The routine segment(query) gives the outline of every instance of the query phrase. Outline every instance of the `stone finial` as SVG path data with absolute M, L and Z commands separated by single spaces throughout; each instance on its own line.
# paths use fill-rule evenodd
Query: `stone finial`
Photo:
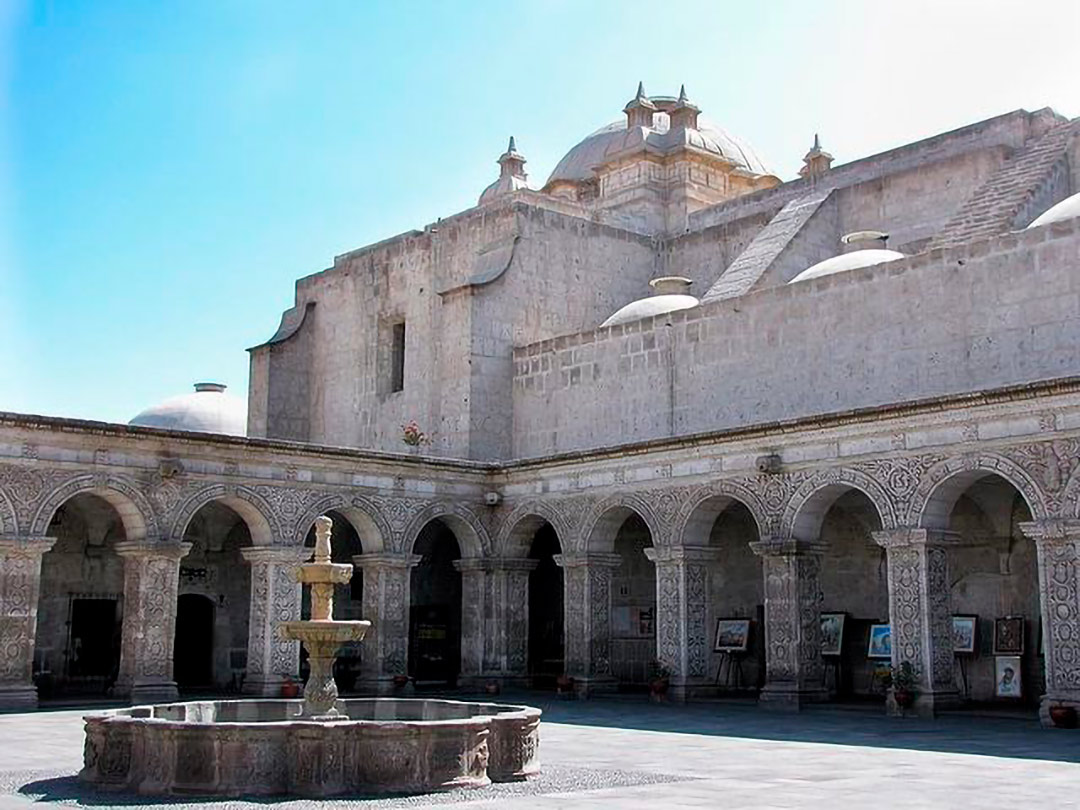
M 657 110 L 656 106 L 649 100 L 644 91 L 643 82 L 639 82 L 635 98 L 626 105 L 624 112 L 627 116 L 627 129 L 637 127 L 653 127 L 653 116 Z
M 804 157 L 804 166 L 799 173 L 803 178 L 818 178 L 830 170 L 833 156 L 821 148 L 819 134 L 815 132 L 813 144 L 810 150 Z
M 685 85 L 681 85 L 678 99 L 676 105 L 670 112 L 671 128 L 676 129 L 682 128 L 691 129 L 696 129 L 698 125 L 699 108 L 688 100 Z
M 316 518 L 315 523 L 316 542 L 315 546 L 314 559 L 315 563 L 330 563 L 332 554 L 331 539 L 333 520 L 329 517 L 324 515 Z

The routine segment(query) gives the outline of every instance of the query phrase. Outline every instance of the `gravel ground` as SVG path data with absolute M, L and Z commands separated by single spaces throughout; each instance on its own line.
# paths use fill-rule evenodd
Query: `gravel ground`
M 489 802 L 498 799 L 568 793 L 671 782 L 688 781 L 688 777 L 674 776 L 638 771 L 570 767 L 563 765 L 546 765 L 538 777 L 522 782 L 493 784 L 485 788 L 405 796 L 380 796 L 309 800 L 305 799 L 276 799 L 261 797 L 248 800 L 230 799 L 157 798 L 95 790 L 79 782 L 75 775 L 42 772 L 6 773 L 0 782 L 0 793 L 66 806 L 81 806 L 98 808 L 138 806 L 174 810 L 190 807 L 202 810 L 243 810 L 262 807 L 270 803 L 283 808 L 335 808 L 358 807 L 373 809 L 420 807 L 461 803 Z

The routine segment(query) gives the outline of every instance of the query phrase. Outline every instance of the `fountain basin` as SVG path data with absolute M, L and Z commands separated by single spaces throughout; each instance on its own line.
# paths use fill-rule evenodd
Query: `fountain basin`
M 79 778 L 100 788 L 131 791 L 146 795 L 296 795 L 318 797 L 349 794 L 410 793 L 481 787 L 492 782 L 523 780 L 539 772 L 539 743 L 540 709 L 523 706 L 443 700 L 371 699 L 339 699 L 334 706 L 341 718 L 328 721 L 298 719 L 304 704 L 299 700 L 200 701 L 125 708 L 86 717 L 84 765 Z

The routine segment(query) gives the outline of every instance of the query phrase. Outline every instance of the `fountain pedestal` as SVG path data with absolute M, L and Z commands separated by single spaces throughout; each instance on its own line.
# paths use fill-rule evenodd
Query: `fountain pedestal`
M 334 720 L 340 716 L 334 707 L 339 695 L 333 672 L 338 650 L 344 643 L 362 640 L 371 623 L 367 621 L 334 621 L 333 616 L 333 598 L 335 585 L 349 583 L 353 572 L 353 564 L 336 564 L 331 562 L 331 542 L 332 522 L 329 517 L 321 516 L 315 520 L 316 540 L 313 562 L 300 566 L 296 575 L 299 582 L 310 585 L 311 593 L 311 619 L 283 623 L 278 629 L 280 636 L 289 640 L 299 640 L 308 652 L 310 671 L 304 694 L 303 717 L 317 720 Z

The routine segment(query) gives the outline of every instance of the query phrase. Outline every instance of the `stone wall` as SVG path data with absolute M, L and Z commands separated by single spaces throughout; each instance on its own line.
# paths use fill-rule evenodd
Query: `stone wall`
M 1080 337 L 1078 264 L 1080 221 L 1074 220 L 945 251 L 934 251 L 904 260 L 786 286 L 659 317 L 545 341 L 514 350 L 514 456 L 523 457 L 749 425 L 1066 376 L 1080 372 L 1074 346 Z

